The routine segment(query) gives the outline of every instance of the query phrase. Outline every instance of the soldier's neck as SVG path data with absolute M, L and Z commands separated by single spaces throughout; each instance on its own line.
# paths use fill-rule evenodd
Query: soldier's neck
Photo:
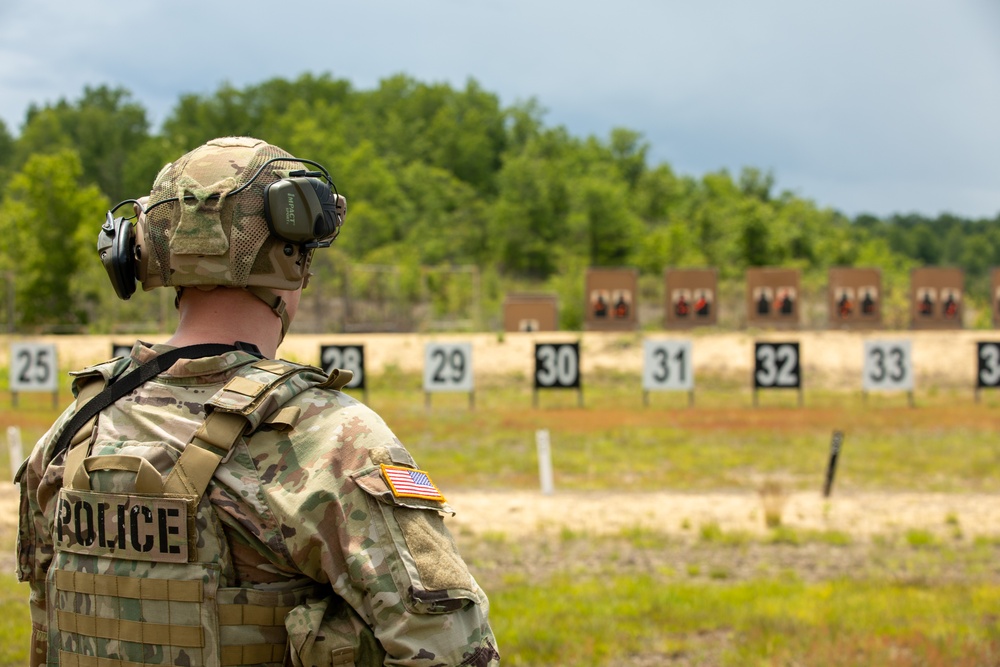
M 265 357 L 274 358 L 281 336 L 281 321 L 262 301 L 242 289 L 218 288 L 209 291 L 202 291 L 195 288 L 186 288 L 179 302 L 179 323 L 173 335 L 165 344 L 179 347 L 204 343 L 234 344 L 239 341 L 255 344 Z

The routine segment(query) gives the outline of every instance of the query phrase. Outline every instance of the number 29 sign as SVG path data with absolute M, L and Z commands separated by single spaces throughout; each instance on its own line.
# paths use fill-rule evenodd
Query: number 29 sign
M 471 343 L 428 343 L 425 348 L 424 379 L 424 392 L 473 392 L 472 356 L 472 348 Z

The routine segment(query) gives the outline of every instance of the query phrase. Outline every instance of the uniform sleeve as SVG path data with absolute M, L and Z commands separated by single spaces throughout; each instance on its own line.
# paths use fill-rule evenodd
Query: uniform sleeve
M 381 419 L 363 406 L 347 399 L 347 403 L 304 418 L 288 438 L 275 444 L 270 463 L 263 461 L 261 476 L 266 500 L 281 527 L 289 554 L 303 574 L 320 583 L 329 583 L 333 590 L 372 631 L 384 654 L 384 664 L 426 667 L 441 665 L 488 667 L 500 664 L 495 639 L 488 621 L 488 599 L 466 567 L 441 516 L 448 507 L 441 502 L 396 496 L 382 475 L 381 463 L 413 468 L 413 460 Z

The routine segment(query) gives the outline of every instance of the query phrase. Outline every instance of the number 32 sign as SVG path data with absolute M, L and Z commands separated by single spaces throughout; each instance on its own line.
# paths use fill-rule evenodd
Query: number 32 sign
M 755 344 L 754 389 L 801 389 L 800 362 L 800 350 L 798 342 L 779 343 L 759 342 Z

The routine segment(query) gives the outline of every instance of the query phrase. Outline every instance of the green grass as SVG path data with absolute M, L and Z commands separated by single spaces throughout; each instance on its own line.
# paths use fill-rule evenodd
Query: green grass
M 750 576 L 738 566 L 748 550 L 838 553 L 863 548 L 856 537 L 836 531 L 811 531 L 780 524 L 758 536 L 683 517 L 684 536 L 669 536 L 639 525 L 600 538 L 564 527 L 547 550 L 572 556 L 585 544 L 615 542 L 616 553 L 598 565 L 567 562 L 563 573 L 514 566 L 490 575 L 484 583 L 492 601 L 491 617 L 507 665 L 644 665 L 663 664 L 845 667 L 849 665 L 951 666 L 1000 664 L 1000 593 L 995 564 L 1000 556 L 1000 535 L 964 538 L 957 516 L 944 516 L 942 533 L 915 529 L 871 539 L 872 563 L 859 575 L 820 581 L 781 572 L 781 565 Z M 1000 487 L 1000 396 L 988 395 L 977 405 L 968 391 L 944 390 L 919 394 L 913 409 L 903 395 L 862 398 L 859 392 L 807 391 L 804 408 L 790 392 L 762 395 L 756 409 L 746 386 L 708 380 L 701 384 L 692 408 L 684 395 L 654 395 L 646 408 L 634 378 L 609 374 L 586 384 L 582 409 L 575 392 L 546 392 L 534 409 L 529 380 L 493 378 L 478 384 L 474 410 L 465 395 L 436 395 L 427 410 L 418 377 L 395 370 L 372 382 L 369 401 L 447 494 L 449 489 L 538 490 L 535 431 L 549 429 L 557 490 L 697 491 L 727 489 L 759 492 L 761 479 L 779 479 L 787 492 L 822 489 L 832 431 L 846 433 L 833 491 L 884 491 L 993 492 Z M 0 667 L 24 664 L 29 631 L 26 587 L 0 575 Z M 0 392 L 0 435 L 10 424 L 21 428 L 26 453 L 57 415 L 49 395 L 22 395 L 15 411 L 7 394 Z M 692 549 L 715 553 L 718 558 L 660 566 L 619 573 L 626 555 L 670 553 L 686 540 Z M 533 547 L 497 530 L 478 538 L 487 552 L 531 559 Z M 10 480 L 11 466 L 6 447 L 0 447 L 0 476 Z
M 13 575 L 0 575 L 0 667 L 12 667 L 26 665 L 28 661 L 28 648 L 31 624 L 28 605 L 28 585 L 18 583 Z
M 811 392 L 804 408 L 783 396 L 770 397 L 761 408 L 749 407 L 749 390 L 712 387 L 701 390 L 696 407 L 688 408 L 685 400 L 668 407 L 644 407 L 632 378 L 607 375 L 599 386 L 586 388 L 584 408 L 577 407 L 575 392 L 549 391 L 534 409 L 529 385 L 488 378 L 477 391 L 475 408 L 470 409 L 465 394 L 438 394 L 426 409 L 419 377 L 394 371 L 391 382 L 376 377 L 372 383 L 383 388 L 369 395 L 369 401 L 442 488 L 536 489 L 538 484 L 535 432 L 549 429 L 557 490 L 677 490 L 754 489 L 758 479 L 779 474 L 789 490 L 822 489 L 832 431 L 841 430 L 845 435 L 833 490 L 991 491 L 1000 487 L 1000 440 L 994 436 L 1000 424 L 995 396 L 976 404 L 963 391 L 941 391 L 934 398 L 924 397 L 914 409 L 890 395 L 863 402 L 858 392 Z M 23 394 L 15 411 L 8 394 L 0 392 L 0 434 L 9 425 L 20 426 L 26 451 L 39 438 L 57 414 L 48 395 Z M 10 470 L 6 448 L 0 448 L 0 474 Z M 68 392 L 63 392 L 61 406 L 69 402 Z
M 499 635 L 505 665 L 623 665 L 636 655 L 648 661 L 687 658 L 686 664 L 851 666 L 911 665 L 946 666 L 995 664 L 1000 657 L 1000 630 L 996 618 L 1000 584 L 917 586 L 871 581 L 844 580 L 816 583 L 768 579 L 729 583 L 726 576 L 713 576 L 710 583 L 693 584 L 661 580 L 654 576 L 598 578 L 556 576 L 544 582 L 513 578 L 491 591 L 491 619 Z

